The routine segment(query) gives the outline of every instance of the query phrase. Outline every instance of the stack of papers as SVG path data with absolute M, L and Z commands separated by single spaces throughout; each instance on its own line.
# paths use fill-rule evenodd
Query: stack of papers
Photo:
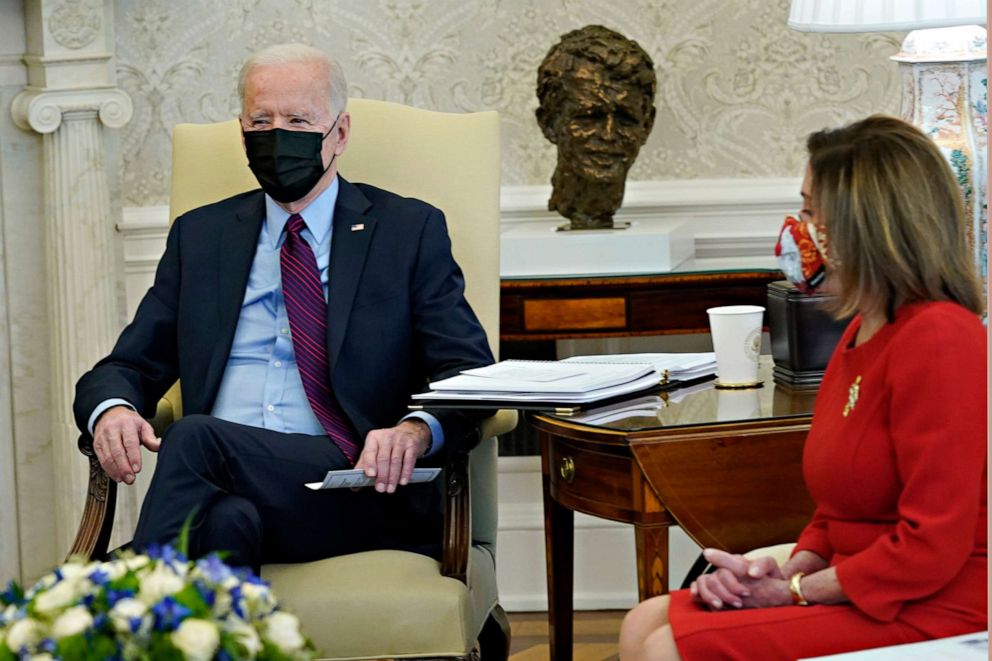
M 661 376 L 652 365 L 644 363 L 583 363 L 560 361 L 507 360 L 493 365 L 464 371 L 459 375 L 429 384 L 432 391 L 412 396 L 416 400 L 482 400 L 504 402 L 535 402 L 586 403 L 636 392 L 657 386 L 661 383 Z
M 575 356 L 562 361 L 573 363 L 609 363 L 613 364 L 626 363 L 649 364 L 661 375 L 663 383 L 672 383 L 680 381 L 689 381 L 716 374 L 716 361 L 714 352 L 702 353 L 646 353 L 607 355 Z
M 412 396 L 414 400 L 523 403 L 585 404 L 622 396 L 661 386 L 674 386 L 713 376 L 716 372 L 715 355 L 711 352 L 675 354 L 650 353 L 575 357 L 560 361 L 509 360 L 485 367 L 467 370 L 456 376 L 430 383 L 431 391 Z

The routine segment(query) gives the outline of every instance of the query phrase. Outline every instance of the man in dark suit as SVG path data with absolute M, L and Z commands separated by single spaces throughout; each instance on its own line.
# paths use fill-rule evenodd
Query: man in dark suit
M 350 130 L 344 78 L 333 59 L 305 45 L 269 47 L 248 59 L 241 72 L 242 132 L 249 163 L 262 188 L 194 210 L 175 220 L 154 283 L 110 354 L 79 380 L 74 408 L 78 426 L 93 435 L 95 452 L 110 478 L 130 485 L 141 468 L 141 445 L 160 456 L 135 532 L 135 546 L 172 541 L 192 512 L 191 553 L 231 550 L 231 562 L 257 568 L 261 563 L 303 561 L 374 548 L 406 548 L 434 552 L 440 538 L 440 495 L 435 483 L 406 485 L 419 458 L 439 465 L 447 453 L 467 451 L 476 440 L 476 416 L 451 410 L 405 415 L 410 395 L 424 389 L 427 382 L 493 361 L 483 330 L 463 295 L 463 277 L 452 257 L 442 212 L 425 203 L 339 178 L 335 162 L 347 146 Z M 184 416 L 158 440 L 146 420 L 175 379 L 181 379 Z M 321 480 L 327 470 L 355 467 L 375 478 L 375 489 L 310 491 L 303 483 Z

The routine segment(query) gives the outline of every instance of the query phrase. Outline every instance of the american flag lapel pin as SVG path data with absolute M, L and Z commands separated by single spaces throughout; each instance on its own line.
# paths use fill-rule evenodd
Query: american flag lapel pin
M 365 227 L 364 223 L 360 223 L 356 224 L 352 224 L 350 228 L 352 232 L 362 231 L 366 228 Z

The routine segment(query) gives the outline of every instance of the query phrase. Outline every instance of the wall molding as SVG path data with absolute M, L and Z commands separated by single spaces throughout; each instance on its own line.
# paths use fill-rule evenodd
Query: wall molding
M 674 214 L 707 215 L 726 215 L 730 209 L 747 214 L 778 208 L 783 204 L 798 205 L 801 177 L 789 178 L 743 178 L 631 181 L 627 183 L 623 204 L 617 215 L 621 217 L 654 217 Z M 501 209 L 503 223 L 558 219 L 558 215 L 547 210 L 547 202 L 551 192 L 551 185 L 532 186 L 503 186 L 501 193 Z
M 701 258 L 770 257 L 784 214 L 795 213 L 799 205 L 800 178 L 754 178 L 750 179 L 707 179 L 628 182 L 623 208 L 617 212 L 617 220 L 686 219 L 693 223 L 695 235 L 695 257 Z M 140 207 L 123 207 L 123 220 L 118 226 L 125 243 L 125 267 L 128 277 L 152 273 L 164 247 L 170 219 L 166 204 Z M 505 228 L 524 222 L 562 221 L 561 217 L 546 210 L 551 188 L 547 186 L 504 186 L 501 192 L 501 222 Z

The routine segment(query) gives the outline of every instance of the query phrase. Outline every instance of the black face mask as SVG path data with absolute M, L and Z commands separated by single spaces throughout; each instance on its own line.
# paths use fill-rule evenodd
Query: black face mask
M 334 161 L 335 154 L 326 168 L 323 166 L 321 154 L 323 140 L 333 131 L 337 123 L 337 118 L 327 133 L 288 130 L 279 128 L 255 131 L 242 131 L 244 138 L 249 166 L 264 191 L 276 201 L 284 203 L 294 202 L 303 198 L 311 191 Z

